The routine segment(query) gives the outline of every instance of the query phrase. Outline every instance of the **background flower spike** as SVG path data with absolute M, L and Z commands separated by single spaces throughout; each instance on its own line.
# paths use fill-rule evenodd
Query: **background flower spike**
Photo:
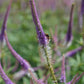
M 76 74 L 71 81 L 66 84 L 74 84 L 75 81 L 78 75 L 79 74 Z
M 70 57 L 74 55 L 78 52 L 82 50 L 83 48 L 83 46 L 81 46 L 73 50 L 69 51 L 66 53 L 64 55 L 65 58 Z M 56 61 L 58 62 L 62 61 L 62 58 L 60 58 Z
M 80 47 L 73 50 L 69 51 L 65 54 L 65 57 L 70 57 L 74 55 L 78 52 L 82 50 L 83 48 L 83 46 L 80 46 Z
M 51 28 L 50 30 L 50 34 L 51 32 L 52 39 L 54 43 L 54 47 L 55 45 L 54 49 L 55 53 L 56 51 L 57 56 L 61 56 L 61 53 L 58 48 L 59 44 L 58 42 L 57 29 L 57 25 L 55 29 L 55 33 L 54 35 Z M 54 57 L 53 56 L 53 58 L 54 58 Z
M 75 83 L 79 81 L 79 79 L 84 75 L 84 71 L 80 76 L 76 78 Z
M 80 78 L 84 75 L 84 71 L 79 77 L 78 74 L 75 75 L 73 79 L 69 82 L 66 84 L 76 84 Z M 78 77 L 77 78 L 77 76 L 78 76 Z
M 81 29 L 83 26 L 83 24 L 84 20 L 83 22 L 84 14 L 84 0 L 81 0 L 81 5 L 79 18 L 79 25 Z
M 2 25 L 1 34 L 0 32 L 0 37 L 1 43 L 4 39 L 4 35 L 5 31 L 7 28 L 7 22 L 10 10 L 12 2 L 12 0 L 10 0 L 10 2 L 5 14 L 4 20 Z
M 67 32 L 66 36 L 66 40 L 67 46 L 70 46 L 73 38 L 72 33 L 73 21 L 73 13 L 74 7 L 74 3 L 73 3 L 71 8 L 70 15 L 69 23 Z

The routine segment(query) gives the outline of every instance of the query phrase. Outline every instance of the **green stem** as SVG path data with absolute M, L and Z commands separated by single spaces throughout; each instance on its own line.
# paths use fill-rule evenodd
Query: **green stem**
M 49 52 L 46 46 L 45 48 L 44 48 L 47 61 L 48 66 L 52 77 L 52 79 L 54 82 L 54 84 L 58 84 L 56 77 L 54 73 L 54 70 L 51 62 L 51 58 L 49 56 Z

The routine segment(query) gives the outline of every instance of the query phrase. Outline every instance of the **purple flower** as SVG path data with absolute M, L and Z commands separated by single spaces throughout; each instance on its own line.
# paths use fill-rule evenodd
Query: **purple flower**
M 84 71 L 81 75 L 76 78 L 75 82 L 78 82 L 80 78 L 84 75 Z
M 9 13 L 11 6 L 12 0 L 10 0 L 10 3 L 5 14 L 5 15 L 2 27 L 0 37 L 1 43 L 4 39 L 4 33 L 7 27 L 7 21 L 9 14 Z
M 33 18 L 34 23 L 36 27 L 37 34 L 39 41 L 40 44 L 42 45 L 46 45 L 46 37 L 41 24 L 38 16 L 35 4 L 35 1 L 33 0 L 28 0 L 30 1 L 30 5 Z
M 83 16 L 84 12 L 84 0 L 82 0 L 81 3 L 81 13 Z
M 65 54 L 65 57 L 70 57 L 74 55 L 78 52 L 82 50 L 84 48 L 82 46 L 80 47 L 70 51 Z
M 5 73 L 2 68 L 1 63 L 0 64 L 0 74 L 3 79 L 5 83 L 6 84 L 14 84 L 8 77 Z
M 79 23 L 81 29 L 83 25 L 83 21 L 84 9 L 84 0 L 81 0 L 81 6 L 79 18 Z
M 73 50 L 69 51 L 66 53 L 64 55 L 65 58 L 70 57 L 74 55 L 78 52 L 82 50 L 83 48 L 83 46 L 80 46 L 80 47 Z M 60 58 L 57 60 L 58 62 L 62 61 L 62 58 Z
M 75 75 L 71 81 L 66 84 L 76 84 L 80 78 L 84 75 L 84 71 L 79 77 L 78 74 Z
M 70 18 L 68 28 L 66 36 L 66 42 L 68 43 L 72 41 L 72 32 L 73 20 L 73 14 L 74 4 L 72 4 L 70 15 Z

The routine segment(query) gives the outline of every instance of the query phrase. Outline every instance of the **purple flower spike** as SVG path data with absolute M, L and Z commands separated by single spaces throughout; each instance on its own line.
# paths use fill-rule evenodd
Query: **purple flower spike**
M 46 37 L 41 24 L 38 16 L 35 4 L 35 1 L 33 0 L 28 0 L 30 1 L 30 5 L 33 18 L 34 23 L 36 27 L 37 34 L 39 41 L 40 44 L 42 45 L 46 45 Z
M 3 79 L 5 83 L 6 84 L 14 84 L 8 77 L 5 73 L 2 68 L 1 63 L 0 64 L 0 74 Z
M 76 74 L 71 81 L 66 84 L 74 84 L 75 81 L 78 75 L 79 74 Z
M 70 57 L 74 55 L 78 52 L 82 50 L 83 48 L 83 46 L 82 46 L 78 48 L 77 48 L 66 53 L 64 55 L 65 58 Z M 62 58 L 60 58 L 59 57 L 58 62 L 62 61 Z
M 8 48 L 12 54 L 18 61 L 24 69 L 28 70 L 29 66 L 26 60 L 23 59 L 12 47 L 8 40 L 8 38 L 5 32 L 5 37 L 6 43 L 8 47 Z
M 81 3 L 81 13 L 83 16 L 84 12 L 84 0 L 82 0 Z
M 7 21 L 9 14 L 9 13 L 11 6 L 12 0 L 10 0 L 10 3 L 5 14 L 5 15 L 2 27 L 0 37 L 1 43 L 3 41 L 4 37 L 4 33 L 7 27 Z
M 65 69 L 65 57 L 63 55 L 62 63 L 61 76 L 60 82 L 61 80 L 61 82 L 66 84 L 66 80 Z
M 81 0 L 81 6 L 79 18 L 79 23 L 81 29 L 83 25 L 83 21 L 84 9 L 84 0 Z
M 73 37 L 72 36 L 72 32 L 73 20 L 73 14 L 74 4 L 72 4 L 70 15 L 69 25 L 68 26 L 68 30 L 66 36 L 66 41 L 67 43 L 71 43 Z
M 75 75 L 73 79 L 69 82 L 66 84 L 76 84 L 80 78 L 84 75 L 84 72 L 78 77 L 77 78 L 78 74 Z
M 82 50 L 83 49 L 82 45 L 81 47 L 75 49 L 66 53 L 65 56 L 66 57 L 70 57 L 74 55 L 78 52 Z
M 80 76 L 76 78 L 75 82 L 76 82 L 84 75 L 84 71 Z

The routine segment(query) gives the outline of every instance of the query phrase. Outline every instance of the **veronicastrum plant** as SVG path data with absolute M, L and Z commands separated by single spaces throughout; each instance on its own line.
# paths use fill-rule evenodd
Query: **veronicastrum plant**
M 55 63 L 57 63 L 62 62 L 61 71 L 61 77 L 59 78 L 56 76 L 54 67 L 53 66 L 53 62 L 52 64 L 53 59 L 52 56 L 52 52 L 51 48 L 49 44 L 50 44 L 50 40 L 48 35 L 46 34 L 45 33 L 41 24 L 39 18 L 36 8 L 35 1 L 33 0 L 29 0 L 30 8 L 31 8 L 31 12 L 33 19 L 34 25 L 35 23 L 36 31 L 39 43 L 39 47 L 42 58 L 43 57 L 45 64 L 44 62 L 43 66 L 47 65 L 49 73 L 49 74 L 48 78 L 46 75 L 45 79 L 38 79 L 38 76 L 35 71 L 33 67 L 32 69 L 32 67 L 27 60 L 23 59 L 13 48 L 9 41 L 8 42 L 7 32 L 6 34 L 7 25 L 7 21 L 9 14 L 9 13 L 11 6 L 12 0 L 10 0 L 10 3 L 7 9 L 4 19 L 0 35 L 0 74 L 3 79 L 5 83 L 6 84 L 16 84 L 14 83 L 13 83 L 5 73 L 2 67 L 1 63 L 1 59 L 2 53 L 1 55 L 4 45 L 3 46 L 4 39 L 5 39 L 7 46 L 12 55 L 13 55 L 23 68 L 23 72 L 28 75 L 29 78 L 33 80 L 32 83 L 29 84 L 47 84 L 49 83 L 45 82 L 45 80 L 47 81 L 49 77 L 50 76 L 52 80 L 52 84 L 61 84 L 59 83 L 66 84 L 76 84 L 76 83 L 84 74 L 83 72 L 79 77 L 78 74 L 75 75 L 73 79 L 69 82 L 67 83 L 66 79 L 66 75 L 65 64 L 66 58 L 68 58 L 72 56 L 83 49 L 83 46 L 79 46 L 81 47 L 75 49 L 71 51 L 69 51 L 64 54 L 58 59 L 57 59 Z M 73 14 L 74 4 L 72 4 L 70 15 L 70 17 L 67 33 L 65 37 L 64 42 L 65 43 L 64 46 L 68 45 L 69 48 L 71 42 L 72 42 L 73 35 L 72 35 L 73 19 Z M 83 11 L 84 3 L 82 0 L 81 10 L 82 12 L 80 13 L 83 13 L 84 9 Z M 54 44 L 56 42 L 57 42 L 55 37 L 53 37 Z M 56 49 L 56 50 L 60 52 L 60 56 L 61 54 L 61 52 L 60 51 Z

